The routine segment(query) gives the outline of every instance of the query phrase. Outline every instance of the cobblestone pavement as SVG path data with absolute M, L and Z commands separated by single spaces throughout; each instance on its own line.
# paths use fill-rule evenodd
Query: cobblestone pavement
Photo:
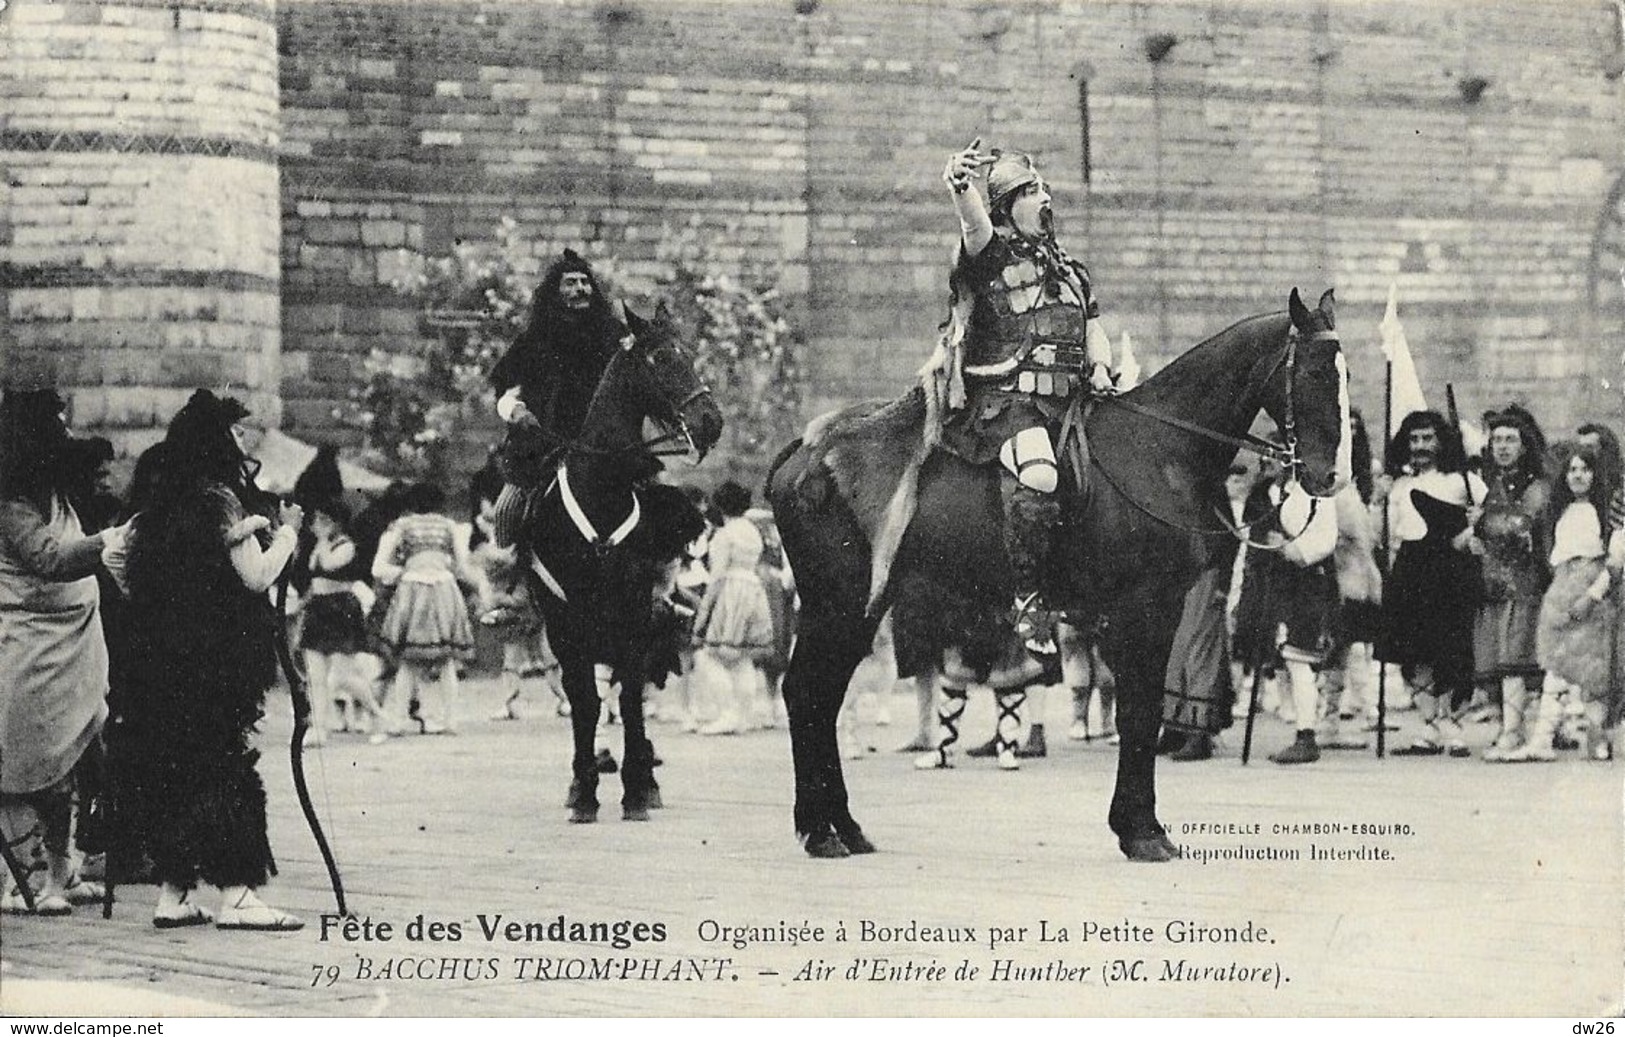
M 867 729 L 877 748 L 847 765 L 854 811 L 882 852 L 842 861 L 808 860 L 791 836 L 791 762 L 783 729 L 711 739 L 655 724 L 666 808 L 645 825 L 617 820 L 618 779 L 604 779 L 604 822 L 584 827 L 565 823 L 568 727 L 545 703 L 521 722 L 484 721 L 498 698 L 492 681 L 470 681 L 461 735 L 405 738 L 380 747 L 346 734 L 307 754 L 315 797 L 340 861 L 352 911 L 370 927 L 356 939 L 321 921 L 333 898 L 286 772 L 287 702 L 273 697 L 264 764 L 281 873 L 266 895 L 308 919 L 303 932 L 276 935 L 151 928 L 152 886 L 122 889 L 111 922 L 91 907 L 59 920 L 4 916 L 0 1006 L 6 1013 L 539 1016 L 748 1015 L 1594 1015 L 1621 1010 L 1622 766 L 1580 760 L 1492 768 L 1475 759 L 1376 759 L 1369 753 L 1329 753 L 1317 764 L 1286 770 L 1262 759 L 1292 736 L 1273 716 L 1259 722 L 1254 763 L 1242 768 L 1234 731 L 1212 762 L 1159 765 L 1160 817 L 1192 857 L 1162 866 L 1126 864 L 1105 825 L 1116 752 L 1105 744 L 1066 741 L 1069 704 L 1054 694 L 1043 707 L 1051 753 L 1010 774 L 973 759 L 950 771 L 922 773 L 893 748 L 910 737 L 912 701 L 882 697 L 897 723 Z M 990 732 L 991 703 L 973 695 L 966 745 Z M 607 931 L 557 931 L 578 923 Z

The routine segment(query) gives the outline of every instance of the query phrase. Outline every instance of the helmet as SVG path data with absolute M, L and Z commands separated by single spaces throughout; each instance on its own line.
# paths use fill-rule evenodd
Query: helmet
M 1003 199 L 1029 184 L 1038 182 L 1040 178 L 1029 155 L 1022 153 L 996 153 L 995 161 L 989 168 L 986 181 L 989 208 L 996 207 Z

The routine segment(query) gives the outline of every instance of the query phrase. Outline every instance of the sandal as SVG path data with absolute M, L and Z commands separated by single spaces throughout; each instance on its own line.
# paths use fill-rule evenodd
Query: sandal
M 212 915 L 202 906 L 184 900 L 177 905 L 179 913 L 169 914 L 154 913 L 152 923 L 155 928 L 167 929 L 206 925 L 214 920 Z
M 304 922 L 298 917 L 265 904 L 249 889 L 238 896 L 234 905 L 223 908 L 220 918 L 216 923 L 217 928 L 223 930 L 262 931 L 295 931 L 303 928 Z
M 296 931 L 303 928 L 304 922 L 298 917 L 263 904 L 235 909 L 215 923 L 217 929 L 249 931 Z
M 106 899 L 106 890 L 102 883 L 87 880 L 76 874 L 71 881 L 62 891 L 62 895 L 72 905 L 83 905 L 101 903 Z
M 1391 756 L 1436 756 L 1445 753 L 1444 747 L 1436 743 L 1423 741 L 1418 741 L 1409 746 L 1401 747 L 1392 751 Z
M 68 900 L 59 892 L 41 892 L 34 895 L 34 907 L 30 909 L 20 890 L 12 887 L 0 899 L 0 913 L 20 915 L 31 915 L 43 917 L 59 917 L 71 914 L 72 907 Z

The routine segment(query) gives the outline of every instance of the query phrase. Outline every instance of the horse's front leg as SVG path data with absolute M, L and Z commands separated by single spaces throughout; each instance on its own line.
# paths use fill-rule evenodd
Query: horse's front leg
M 592 660 L 584 652 L 577 631 L 564 631 L 550 624 L 557 632 L 553 638 L 553 648 L 560 667 L 560 679 L 569 702 L 572 733 L 572 778 L 566 803 L 571 823 L 590 823 L 596 821 L 599 807 L 597 788 L 599 777 L 595 756 L 596 729 L 599 715 L 599 698 Z
M 662 806 L 653 773 L 654 757 L 653 748 L 647 734 L 644 710 L 644 692 L 647 679 L 641 653 L 636 653 L 637 661 L 619 668 L 616 675 L 620 685 L 619 702 L 624 741 L 624 758 L 621 770 L 623 789 L 623 821 L 648 821 L 650 809 Z
M 1156 816 L 1155 762 L 1157 741 L 1161 725 L 1163 690 L 1173 630 L 1180 611 L 1154 608 L 1143 612 L 1109 637 L 1111 651 L 1104 653 L 1117 681 L 1117 725 L 1120 741 L 1116 786 L 1109 814 L 1109 825 L 1118 837 L 1120 849 L 1130 860 L 1160 862 L 1176 858 L 1180 854 Z

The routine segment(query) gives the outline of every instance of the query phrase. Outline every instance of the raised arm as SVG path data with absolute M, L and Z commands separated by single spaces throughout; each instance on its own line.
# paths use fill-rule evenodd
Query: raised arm
M 966 149 L 951 156 L 943 172 L 943 180 L 949 186 L 961 229 L 961 237 L 965 252 L 969 256 L 979 255 L 993 237 L 992 222 L 981 193 L 974 189 L 973 176 L 982 175 L 995 159 L 980 152 L 981 138 L 977 137 Z

